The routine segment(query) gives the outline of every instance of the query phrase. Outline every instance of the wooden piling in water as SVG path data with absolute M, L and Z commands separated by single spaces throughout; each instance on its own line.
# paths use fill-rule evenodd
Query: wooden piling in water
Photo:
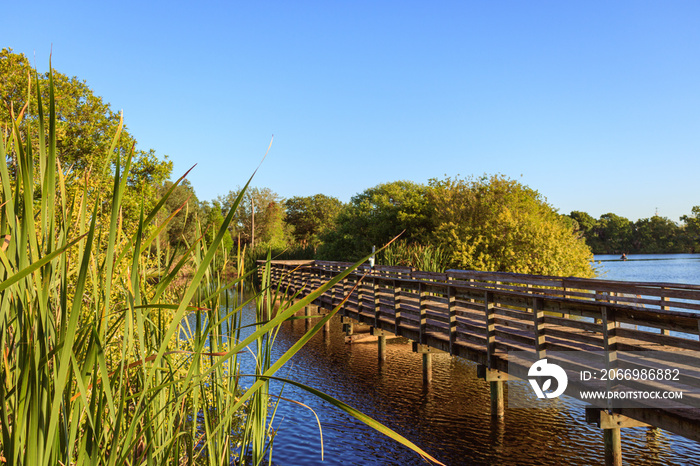
M 422 353 L 423 381 L 424 384 L 430 383 L 432 380 L 432 355 L 427 352 Z
M 388 332 L 382 330 L 375 327 L 371 327 L 370 331 L 371 335 L 378 337 L 378 361 L 386 361 L 386 337 Z
M 606 466 L 622 466 L 621 441 L 621 428 L 616 428 L 604 429 L 604 440 L 605 462 Z
M 492 381 L 490 385 L 491 413 L 492 417 L 499 418 L 503 418 L 505 410 L 504 391 L 503 381 Z
M 418 342 L 412 342 L 412 346 L 413 352 L 420 353 L 422 356 L 422 379 L 424 384 L 429 384 L 432 380 L 432 354 L 435 350 L 426 345 L 419 344 Z
M 610 413 L 599 408 L 591 407 L 587 407 L 585 412 L 586 414 L 586 420 L 588 423 L 595 424 L 603 430 L 605 466 L 622 466 L 621 429 L 628 427 L 638 427 L 649 426 L 645 423 L 616 413 Z
M 489 382 L 490 386 L 491 412 L 491 417 L 500 419 L 504 417 L 505 409 L 505 398 L 504 393 L 505 391 L 504 382 L 510 379 L 507 373 L 498 370 L 490 369 L 484 365 L 479 365 L 477 368 L 477 377 L 481 378 Z

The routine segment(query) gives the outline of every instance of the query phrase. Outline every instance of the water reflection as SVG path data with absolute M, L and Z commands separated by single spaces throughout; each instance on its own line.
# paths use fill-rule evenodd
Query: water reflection
M 493 420 L 490 414 L 490 397 L 488 383 L 476 377 L 476 366 L 470 362 L 444 354 L 433 355 L 433 380 L 428 386 L 422 383 L 421 355 L 413 353 L 407 340 L 387 341 L 387 357 L 385 363 L 378 360 L 376 342 L 345 345 L 340 318 L 334 317 L 328 332 L 319 332 L 279 374 L 319 389 L 358 408 L 411 440 L 448 465 L 472 464 L 479 465 L 551 465 L 572 464 L 587 465 L 604 463 L 602 431 L 585 423 L 584 404 L 565 396 L 550 409 L 507 409 L 503 421 Z M 321 442 L 314 415 L 299 405 L 282 402 L 275 425 L 278 430 L 273 454 L 274 464 L 285 465 L 360 465 L 419 465 L 426 464 L 414 453 L 296 387 L 285 386 L 284 396 L 312 406 L 322 423 L 325 460 L 321 461 Z M 697 454 L 698 444 L 660 431 L 651 432 L 648 428 L 623 429 L 623 456 L 626 464 L 645 465 L 670 464 L 700 464 Z M 275 352 L 279 356 L 305 332 L 308 324 L 298 321 L 285 323 L 276 343 Z M 530 397 L 529 388 L 522 383 L 507 382 L 506 391 L 515 390 Z M 248 310 L 248 319 L 252 319 L 253 310 Z

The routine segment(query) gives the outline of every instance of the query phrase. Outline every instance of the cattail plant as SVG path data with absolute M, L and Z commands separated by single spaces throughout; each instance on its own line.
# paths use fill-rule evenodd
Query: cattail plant
M 279 368 L 337 312 L 337 308 L 324 317 L 281 357 L 273 361 L 271 349 L 281 324 L 350 273 L 350 269 L 294 303 L 269 281 L 269 260 L 258 294 L 243 294 L 242 282 L 256 271 L 246 269 L 242 251 L 230 258 L 221 243 L 244 192 L 244 188 L 218 230 L 207 235 L 198 227 L 195 241 L 176 250 L 162 250 L 157 238 L 175 214 L 158 215 L 180 178 L 151 209 L 142 208 L 137 225 L 125 228 L 120 216 L 132 155 L 115 152 L 122 125 L 116 132 L 106 165 L 96 169 L 114 171 L 111 192 L 91 192 L 87 183 L 71 196 L 66 188 L 66 176 L 57 156 L 55 99 L 51 74 L 47 116 L 38 89 L 37 141 L 30 141 L 30 131 L 20 132 L 23 110 L 0 139 L 0 157 L 13 160 L 13 169 L 0 163 L 0 366 L 0 462 L 15 465 L 73 465 L 235 464 L 271 462 L 270 383 Z M 434 461 L 415 445 L 343 403 L 293 381 L 287 381 L 308 390 Z M 241 309 L 253 302 L 258 310 L 254 331 L 242 338 Z M 250 347 L 257 357 L 255 374 L 240 374 L 238 354 Z M 183 286 L 173 286 L 185 267 L 190 271 Z M 233 261 L 234 279 L 223 275 Z M 281 303 L 276 313 L 272 304 Z

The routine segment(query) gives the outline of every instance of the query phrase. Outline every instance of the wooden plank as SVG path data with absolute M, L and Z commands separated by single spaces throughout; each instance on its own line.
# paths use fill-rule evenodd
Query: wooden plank
M 616 307 L 617 321 L 632 324 L 678 331 L 693 334 L 698 334 L 698 315 L 692 315 L 678 312 L 631 308 L 625 307 Z
M 532 319 L 526 322 L 521 320 L 510 319 L 495 317 L 495 323 L 500 326 L 512 328 L 533 333 L 535 329 L 533 324 Z M 532 315 L 529 316 L 532 317 Z
M 593 333 L 576 331 L 576 330 L 571 331 L 562 327 L 545 327 L 544 331 L 545 335 L 575 342 L 578 342 L 600 347 L 603 351 L 603 337 L 601 333 Z
M 545 315 L 544 320 L 544 324 L 551 324 L 569 328 L 585 330 L 593 332 L 599 332 L 600 328 L 599 324 L 574 319 L 570 317 L 568 318 L 563 318 L 547 315 Z
M 667 335 L 640 330 L 620 327 L 616 330 L 619 337 L 627 338 L 637 340 L 641 342 L 645 342 L 654 343 L 680 349 L 694 350 L 696 351 L 700 350 L 700 346 L 698 340 Z
M 497 326 L 495 331 L 495 335 L 499 338 L 499 343 L 504 344 L 508 342 L 515 342 L 523 344 L 531 348 L 535 346 L 535 339 L 531 333 L 519 332 L 511 330 L 506 327 L 501 327 Z

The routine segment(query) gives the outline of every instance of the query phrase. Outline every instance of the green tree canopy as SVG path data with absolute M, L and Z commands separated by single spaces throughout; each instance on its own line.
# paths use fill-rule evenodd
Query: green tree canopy
M 336 217 L 335 228 L 323 236 L 323 244 L 319 250 L 319 255 L 325 259 L 338 260 L 355 260 L 370 251 L 373 245 L 381 246 L 403 231 L 405 231 L 403 238 L 409 241 L 420 241 L 428 237 L 431 229 L 430 206 L 427 197 L 428 187 L 408 181 L 396 181 L 375 186 L 353 197 L 350 203 L 342 208 Z
M 286 201 L 286 222 L 293 227 L 293 233 L 295 241 L 302 247 L 311 246 L 315 248 L 319 245 L 321 241 L 320 236 L 333 227 L 334 222 L 343 204 L 336 198 L 321 194 L 317 194 L 312 196 L 302 197 L 296 196 L 291 198 Z
M 116 160 L 115 153 L 108 153 L 112 140 L 121 119 L 101 97 L 95 95 L 84 81 L 53 71 L 54 90 L 56 98 L 56 117 L 57 157 L 66 176 L 66 185 L 70 193 L 86 180 L 90 191 L 108 193 L 112 190 L 111 178 L 114 172 Z M 0 106 L 0 127 L 10 128 L 13 113 L 17 118 L 26 103 L 27 108 L 20 126 L 21 132 L 31 127 L 35 133 L 38 126 L 31 123 L 37 119 L 39 110 L 37 99 L 33 97 L 28 100 L 30 80 L 33 91 L 38 86 L 42 96 L 44 114 L 48 114 L 49 74 L 37 74 L 25 55 L 17 54 L 6 48 L 0 51 L 0 85 L 2 102 Z M 151 206 L 160 185 L 169 177 L 172 169 L 172 162 L 157 160 L 154 151 L 135 150 L 128 179 L 129 188 L 124 194 L 123 216 L 127 226 L 138 218 L 141 203 Z M 137 142 L 124 126 L 116 151 L 121 157 L 121 164 L 125 163 L 126 156 Z M 15 165 L 15 156 L 10 152 L 7 162 L 11 170 Z M 30 134 L 33 144 L 39 144 L 37 134 Z
M 268 188 L 249 187 L 244 196 L 235 214 L 234 220 L 230 229 L 233 238 L 240 236 L 241 241 L 249 245 L 270 247 L 274 249 L 283 249 L 289 244 L 291 237 L 291 227 L 285 223 L 285 201 L 275 192 Z M 228 212 L 240 192 L 240 188 L 230 191 L 226 196 L 220 196 L 218 200 L 224 212 Z
M 694 206 L 691 211 L 691 215 L 683 215 L 680 219 L 684 224 L 684 228 L 687 247 L 690 252 L 696 252 L 700 251 L 700 206 Z
M 591 266 L 592 255 L 590 250 L 572 228 L 546 201 L 538 192 L 504 176 L 498 175 L 476 179 L 431 179 L 430 201 L 433 206 L 433 221 L 435 225 L 432 244 L 442 246 L 451 256 L 451 263 L 454 268 L 550 275 L 591 277 L 593 273 Z
M 188 180 L 184 179 L 173 191 L 167 199 L 163 211 L 161 215 L 166 217 L 180 208 L 178 213 L 174 216 L 167 226 L 166 230 L 167 234 L 167 240 L 172 247 L 176 247 L 180 244 L 191 245 L 195 239 L 196 231 L 196 224 L 200 216 L 200 209 L 199 202 L 193 188 Z M 173 182 L 167 180 L 162 186 L 160 196 L 173 186 Z
M 205 201 L 200 204 L 200 210 L 202 221 L 202 225 L 209 241 L 212 241 L 223 224 L 224 219 L 223 210 L 221 204 L 218 200 L 214 200 L 210 203 Z M 223 247 L 228 252 L 232 251 L 234 244 L 231 236 L 230 231 L 226 231 L 222 241 Z
M 676 223 L 667 218 L 656 215 L 650 218 L 641 219 L 634 223 L 632 238 L 632 251 L 640 253 L 671 252 L 683 252 L 685 243 L 682 237 L 682 230 Z
M 595 228 L 595 236 L 597 240 L 597 248 L 596 252 L 614 254 L 629 252 L 633 249 L 632 239 L 633 231 L 633 222 L 626 218 L 612 213 L 607 213 L 600 217 Z
M 576 226 L 579 231 L 586 232 L 591 231 L 595 227 L 597 223 L 596 219 L 589 214 L 585 212 L 577 211 L 572 211 L 569 216 L 571 218 L 576 222 Z
M 583 236 L 586 242 L 593 252 L 597 252 L 600 248 L 600 242 L 596 234 L 596 229 L 598 225 L 598 221 L 588 213 L 580 211 L 572 211 L 568 217 L 571 218 L 574 223 L 573 227 Z

